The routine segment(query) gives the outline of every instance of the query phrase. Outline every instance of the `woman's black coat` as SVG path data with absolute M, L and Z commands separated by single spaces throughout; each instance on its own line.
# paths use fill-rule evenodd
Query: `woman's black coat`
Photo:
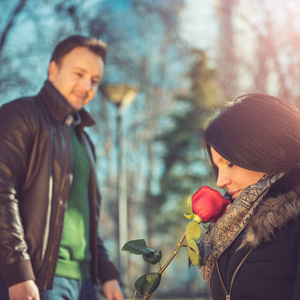
M 214 300 L 228 299 L 241 300 L 251 299 L 268 300 L 293 300 L 300 299 L 300 170 L 296 169 L 289 172 L 276 183 L 272 187 L 251 218 L 248 224 L 240 235 L 220 257 L 214 268 L 210 284 L 211 293 Z

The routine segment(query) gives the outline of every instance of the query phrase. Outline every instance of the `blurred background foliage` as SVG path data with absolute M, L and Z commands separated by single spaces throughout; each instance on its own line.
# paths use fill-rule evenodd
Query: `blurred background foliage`
M 207 164 L 202 144 L 202 132 L 218 107 L 237 94 L 256 91 L 270 93 L 300 106 L 300 80 L 300 6 L 297 0 L 139 0 L 0 0 L 0 102 L 4 103 L 14 98 L 37 93 L 47 77 L 47 68 L 52 50 L 58 41 L 69 35 L 78 33 L 103 39 L 108 45 L 109 51 L 105 74 L 100 88 L 108 84 L 121 83 L 138 86 L 139 91 L 135 101 L 124 111 L 122 131 L 125 141 L 125 148 L 128 207 L 128 225 L 129 239 L 145 238 L 149 247 L 162 250 L 166 257 L 173 251 L 186 225 L 182 215 L 186 210 L 186 198 L 201 186 L 206 184 L 215 187 L 214 179 Z M 89 131 L 97 148 L 99 177 L 103 201 L 101 232 L 113 260 L 117 261 L 118 254 L 116 221 L 118 217 L 117 188 L 118 171 L 116 142 L 117 138 L 116 125 L 117 109 L 100 91 L 87 108 L 98 123 Z M 170 266 L 157 293 L 158 297 L 197 297 L 210 298 L 207 286 L 200 277 L 197 268 L 188 269 L 187 254 L 182 252 Z M 135 258 L 129 257 L 127 272 L 122 274 L 126 295 L 130 298 L 135 279 L 146 271 L 147 265 Z

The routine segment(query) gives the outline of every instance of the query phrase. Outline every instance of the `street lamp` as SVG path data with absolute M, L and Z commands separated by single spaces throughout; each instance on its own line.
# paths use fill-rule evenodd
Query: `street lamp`
M 117 139 L 118 173 L 118 222 L 117 226 L 118 234 L 118 248 L 120 252 L 122 247 L 128 240 L 128 224 L 127 219 L 128 215 L 127 208 L 127 185 L 126 170 L 124 160 L 124 137 L 122 133 L 122 118 L 125 106 L 127 107 L 135 100 L 138 90 L 137 86 L 131 86 L 124 84 L 110 84 L 102 87 L 102 93 L 117 106 L 118 110 L 117 119 Z M 128 265 L 128 259 L 126 254 L 121 260 L 121 254 L 119 251 L 118 257 L 121 274 L 123 274 L 126 269 Z
M 111 85 L 106 85 L 102 88 L 102 92 L 115 104 L 119 107 L 123 107 L 128 106 L 134 101 L 138 91 L 138 87 L 134 86 L 130 86 L 125 84 L 109 84 Z

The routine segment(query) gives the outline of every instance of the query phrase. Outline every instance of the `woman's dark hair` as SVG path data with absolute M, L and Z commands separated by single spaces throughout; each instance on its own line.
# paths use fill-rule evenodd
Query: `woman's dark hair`
M 204 139 L 206 150 L 209 155 L 212 166 L 217 175 L 217 169 L 213 162 L 210 149 L 211 147 L 227 160 L 232 163 L 243 168 L 269 174 L 290 170 L 296 168 L 300 168 L 300 111 L 291 104 L 278 98 L 269 95 L 258 93 L 253 93 L 240 96 L 232 102 L 227 103 L 217 116 L 210 123 L 204 133 Z
M 63 57 L 77 47 L 82 47 L 87 48 L 95 54 L 102 58 L 104 63 L 106 62 L 107 47 L 105 43 L 101 40 L 98 40 L 94 38 L 78 35 L 74 35 L 70 36 L 58 43 L 53 52 L 50 61 L 55 61 L 59 65 Z

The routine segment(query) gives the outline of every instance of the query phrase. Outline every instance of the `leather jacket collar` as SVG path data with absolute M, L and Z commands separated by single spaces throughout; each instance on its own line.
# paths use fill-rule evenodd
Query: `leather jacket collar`
M 49 80 L 46 80 L 44 85 L 40 93 L 46 101 L 43 101 L 55 119 L 61 124 L 68 126 L 72 125 L 72 120 L 77 118 L 72 116 L 78 114 L 73 108 L 63 96 L 54 86 Z M 88 113 L 83 109 L 78 112 L 79 116 L 80 115 L 82 126 L 92 126 L 96 123 L 92 118 L 89 113 Z

